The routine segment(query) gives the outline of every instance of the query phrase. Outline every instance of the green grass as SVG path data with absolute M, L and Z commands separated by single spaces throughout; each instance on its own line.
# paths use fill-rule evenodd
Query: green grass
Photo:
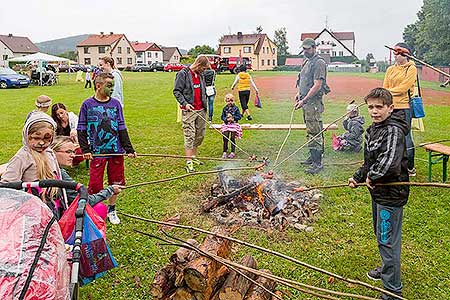
M 250 242 L 279 251 L 308 263 L 350 278 L 366 281 L 365 272 L 380 262 L 371 223 L 370 199 L 366 189 L 342 189 L 323 190 L 324 197 L 321 203 L 321 210 L 313 223 L 314 231 L 307 233 L 294 230 L 265 232 L 249 228 L 241 228 L 234 236 Z M 449 190 L 412 187 L 409 203 L 405 206 L 403 229 L 402 273 L 404 285 L 404 295 L 410 299 L 450 299 L 450 267 Z M 176 122 L 176 105 L 172 92 L 175 73 L 125 73 L 125 118 L 133 144 L 138 153 L 158 153 L 183 154 L 183 138 L 181 125 Z M 107 238 L 119 266 L 97 281 L 81 289 L 81 299 L 149 299 L 150 286 L 155 272 L 168 262 L 168 258 L 175 249 L 159 245 L 154 241 L 133 232 L 134 227 L 155 234 L 155 226 L 122 217 L 122 224 L 115 226 L 108 225 Z M 211 183 L 215 180 L 214 176 L 193 176 L 186 179 L 123 191 L 118 202 L 118 210 L 160 220 L 180 212 L 182 223 L 209 229 L 215 223 L 200 212 L 199 207 Z M 92 94 L 92 90 L 85 90 L 82 83 L 74 83 L 74 77 L 63 75 L 58 86 L 1 90 L 0 140 L 4 141 L 0 157 L 0 162 L 5 162 L 21 147 L 21 132 L 26 113 L 33 109 L 34 99 L 41 94 L 47 94 L 56 102 L 64 102 L 71 111 L 77 112 L 83 100 Z M 341 282 L 328 283 L 328 277 L 296 265 L 254 250 L 236 246 L 235 257 L 239 259 L 245 253 L 251 253 L 257 258 L 260 268 L 267 268 L 277 275 L 322 287 L 374 296 L 378 294 L 361 288 L 352 288 Z M 141 158 L 126 160 L 126 177 L 129 184 L 169 177 L 183 173 L 184 160 Z M 286 180 L 296 179 L 311 185 L 317 185 L 346 182 L 357 166 L 327 166 L 324 172 L 316 176 L 305 175 L 299 163 L 306 155 L 301 151 L 276 172 Z M 425 132 L 414 132 L 415 143 L 448 138 L 450 107 L 438 106 L 426 106 Z M 239 145 L 249 152 L 262 156 L 269 156 L 273 161 L 286 132 L 246 131 Z M 263 110 L 252 109 L 256 123 L 289 123 L 292 102 L 288 99 L 270 99 L 262 94 Z M 220 157 L 221 153 L 221 138 L 217 132 L 208 130 L 199 155 Z M 234 76 L 222 74 L 217 77 L 218 95 L 216 99 L 214 121 L 218 124 L 224 95 L 228 92 Z M 326 133 L 325 163 L 361 160 L 362 154 L 335 153 L 330 150 L 331 133 Z M 334 120 L 345 112 L 345 99 L 326 100 L 325 123 Z M 291 153 L 305 142 L 305 132 L 295 131 L 291 135 L 281 157 Z M 426 181 L 426 153 L 420 148 L 416 151 L 418 175 L 414 181 Z M 87 170 L 82 166 L 68 171 L 76 180 L 88 184 Z M 253 77 L 296 73 L 254 72 Z M 176 235 L 187 238 L 197 234 L 191 232 L 175 230 Z M 200 170 L 212 169 L 220 164 L 207 162 Z M 292 299 L 312 299 L 294 291 Z M 436 181 L 441 170 L 437 165 L 434 171 Z M 296 113 L 295 120 L 301 122 L 300 113 Z M 368 121 L 364 107 L 361 111 Z M 330 76 L 341 76 L 333 72 Z

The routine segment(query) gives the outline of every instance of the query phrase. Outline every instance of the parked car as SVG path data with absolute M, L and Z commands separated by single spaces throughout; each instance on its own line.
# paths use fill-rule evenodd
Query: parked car
M 179 71 L 184 68 L 187 67 L 181 64 L 177 63 L 175 64 L 168 64 L 164 67 L 164 71 L 168 72 Z
M 151 64 L 150 63 L 150 67 L 151 71 L 155 72 L 158 71 L 164 71 L 165 64 L 161 62 L 155 62 Z
M 150 71 L 151 71 L 151 70 L 149 65 L 144 63 L 138 63 L 134 64 L 131 68 L 131 71 L 135 72 Z
M 0 67 L 0 88 L 3 89 L 10 87 L 28 87 L 30 83 L 30 79 L 27 76 L 19 74 L 13 70 L 9 68 L 6 68 Z

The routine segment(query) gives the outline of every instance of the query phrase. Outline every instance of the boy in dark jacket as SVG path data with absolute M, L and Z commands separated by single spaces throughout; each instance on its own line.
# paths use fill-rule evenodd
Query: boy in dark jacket
M 347 106 L 347 110 L 348 114 L 343 122 L 343 126 L 346 132 L 338 137 L 339 142 L 338 151 L 350 151 L 359 152 L 362 147 L 362 136 L 364 132 L 363 126 L 365 122 L 364 117 L 359 115 L 357 104 L 352 103 Z
M 370 279 L 377 280 L 381 279 L 385 289 L 396 295 L 402 296 L 402 284 L 400 276 L 400 264 L 402 221 L 403 206 L 407 203 L 409 192 L 409 186 L 376 186 L 381 183 L 409 181 L 405 141 L 405 136 L 409 131 L 408 126 L 404 120 L 392 114 L 393 110 L 392 96 L 389 91 L 383 88 L 374 88 L 365 98 L 370 116 L 373 122 L 368 128 L 365 136 L 364 163 L 349 180 L 349 186 L 355 188 L 357 183 L 366 183 L 371 194 L 372 202 L 373 225 L 382 262 L 382 266 L 366 273 Z M 381 299 L 398 299 L 391 295 L 383 294 Z

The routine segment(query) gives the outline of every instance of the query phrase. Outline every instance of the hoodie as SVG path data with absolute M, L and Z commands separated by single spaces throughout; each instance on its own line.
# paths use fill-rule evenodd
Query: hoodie
M 31 154 L 32 150 L 28 145 L 28 133 L 31 126 L 40 121 L 44 121 L 50 123 L 55 129 L 57 125 L 51 117 L 44 113 L 40 112 L 37 112 L 30 115 L 23 128 L 22 133 L 22 143 L 23 145 L 15 155 L 11 159 L 8 163 L 5 173 L 1 176 L 1 182 L 10 182 L 21 181 L 26 182 L 39 181 L 36 164 Z M 49 147 L 43 152 L 47 157 L 50 167 L 56 178 L 60 178 L 61 177 L 59 168 L 56 157 L 52 149 Z
M 412 92 L 413 94 L 417 75 L 417 70 L 414 61 L 409 61 L 402 65 L 395 64 L 391 66 L 387 69 L 383 84 L 383 87 L 390 91 L 393 97 L 394 109 L 409 109 L 409 101 L 408 90 L 412 96 Z
M 405 138 L 410 129 L 406 122 L 395 115 L 392 115 L 384 121 L 380 123 L 374 123 L 367 128 L 365 137 L 364 156 L 364 164 L 356 172 L 353 177 L 357 182 L 362 183 L 366 181 L 366 178 L 370 178 L 373 183 L 404 182 L 409 181 L 409 177 L 407 167 L 407 162 Z M 406 204 L 409 194 L 409 186 L 377 186 L 373 189 L 369 189 L 372 198 L 376 203 L 387 206 L 400 207 Z
M 356 117 L 351 117 L 344 119 L 343 124 L 343 126 L 346 131 L 341 137 L 345 140 L 351 145 L 355 147 L 356 146 L 360 146 L 362 143 L 362 136 L 364 132 L 364 130 L 363 126 L 365 122 L 363 116 L 354 116 Z

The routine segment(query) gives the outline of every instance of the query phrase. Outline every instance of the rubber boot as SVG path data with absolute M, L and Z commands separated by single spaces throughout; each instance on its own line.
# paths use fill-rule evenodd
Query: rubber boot
M 302 161 L 301 160 L 301 164 L 306 165 L 311 165 L 313 162 L 313 160 L 311 152 L 312 151 L 310 148 L 310 154 L 308 158 L 306 160 Z
M 310 174 L 316 174 L 322 171 L 323 170 L 322 157 L 322 151 L 313 149 L 311 149 L 311 155 L 313 162 L 309 167 L 309 168 L 305 170 L 305 173 Z

